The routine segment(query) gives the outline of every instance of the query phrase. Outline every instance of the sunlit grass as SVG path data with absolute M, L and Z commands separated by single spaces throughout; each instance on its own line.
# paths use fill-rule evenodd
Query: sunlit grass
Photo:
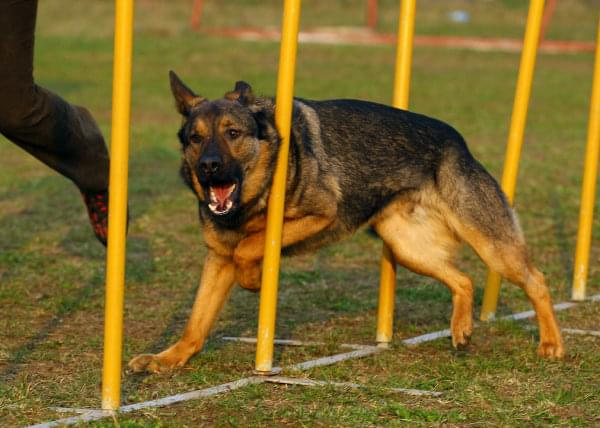
M 470 350 L 455 353 L 446 339 L 408 349 L 396 344 L 390 352 L 313 371 L 306 375 L 322 380 L 359 382 L 369 387 L 361 390 L 316 389 L 266 385 L 251 386 L 230 394 L 118 418 L 122 426 L 274 425 L 343 426 L 464 425 L 597 425 L 600 406 L 597 389 L 600 366 L 597 338 L 566 337 L 567 357 L 563 362 L 543 362 L 535 356 L 537 333 L 525 324 L 508 322 L 477 327 Z M 0 426 L 25 425 L 61 417 L 50 406 L 99 407 L 103 322 L 104 250 L 93 238 L 77 188 L 2 138 L 0 152 Z M 178 337 L 188 315 L 206 251 L 202 243 L 195 200 L 178 177 L 179 151 L 175 135 L 179 122 L 168 87 L 167 71 L 174 68 L 189 85 L 208 98 L 220 97 L 243 78 L 260 94 L 274 94 L 278 45 L 220 39 L 188 31 L 190 1 L 137 1 L 129 195 L 132 218 L 128 239 L 124 361 L 138 353 L 159 351 Z M 591 54 L 539 55 L 519 176 L 516 206 L 536 264 L 544 271 L 556 302 L 569 298 L 593 59 Z M 275 358 L 283 366 L 339 351 L 339 342 L 373 343 L 381 242 L 362 232 L 351 239 L 306 256 L 283 261 L 276 333 L 281 337 L 326 342 L 322 347 L 277 350 Z M 518 54 L 415 48 L 410 109 L 448 121 L 463 133 L 473 153 L 498 178 L 501 173 L 519 59 Z M 92 111 L 107 136 L 110 132 L 112 53 L 112 1 L 74 2 L 50 0 L 40 3 L 35 73 L 39 82 Z M 123 398 L 126 404 L 210 386 L 248 375 L 254 366 L 254 347 L 220 341 L 223 335 L 255 336 L 258 296 L 236 288 L 204 350 L 183 369 L 162 376 L 123 376 Z M 320 99 L 350 97 L 390 103 L 395 50 L 392 46 L 374 47 L 300 45 L 296 87 L 298 96 Z M 416 28 L 423 33 L 521 37 L 526 2 L 507 1 L 453 2 L 423 1 Z M 399 269 L 395 329 L 397 339 L 447 328 L 451 307 L 450 292 L 437 282 Z M 279 2 L 206 2 L 206 25 L 278 25 Z M 597 14 L 593 2 L 571 0 L 559 3 L 549 36 L 591 40 Z M 320 2 L 304 1 L 303 26 L 364 25 L 363 1 Z M 598 305 L 588 304 L 558 314 L 564 327 L 598 329 Z M 460 252 L 458 264 L 474 278 L 478 311 L 486 269 L 470 250 Z M 521 290 L 506 283 L 501 294 L 499 314 L 531 309 Z M 394 386 L 444 391 L 442 399 L 420 399 L 384 392 Z M 599 246 L 592 246 L 589 294 L 600 291 Z M 456 29 L 447 19 L 448 10 L 470 7 L 473 23 Z M 393 32 L 396 2 L 382 1 L 381 30 Z M 594 222 L 594 236 L 598 236 L 599 222 Z M 110 419 L 97 425 L 111 426 Z

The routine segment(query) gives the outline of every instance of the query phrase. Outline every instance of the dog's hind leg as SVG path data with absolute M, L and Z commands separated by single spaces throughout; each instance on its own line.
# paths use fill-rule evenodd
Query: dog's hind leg
M 540 344 L 538 348 L 539 355 L 546 357 L 561 358 L 564 354 L 564 350 L 560 331 L 555 316 L 549 291 L 545 283 L 543 274 L 539 271 L 529 262 L 525 243 L 519 231 L 512 242 L 494 240 L 471 228 L 463 226 L 460 235 L 472 246 L 489 268 L 498 273 L 523 289 L 534 307 L 538 320 L 540 332 Z
M 372 223 L 376 231 L 391 249 L 398 263 L 417 273 L 432 277 L 444 283 L 450 290 L 452 295 L 453 309 L 451 321 L 452 343 L 454 347 L 462 347 L 467 345 L 472 332 L 472 314 L 473 290 L 470 278 L 458 270 L 452 263 L 453 254 L 458 244 L 457 238 L 436 211 L 412 202 L 396 202 L 385 208 L 381 215 Z
M 201 281 L 193 306 L 192 311 L 185 328 L 182 338 L 177 342 L 167 349 L 157 354 L 143 354 L 133 358 L 127 366 L 135 372 L 145 371 L 152 372 L 160 372 L 182 366 L 187 362 L 189 358 L 201 349 L 208 334 L 234 283 L 234 264 L 231 258 L 218 255 L 210 250 L 205 260 Z
M 453 230 L 472 247 L 489 267 L 523 289 L 534 307 L 540 327 L 540 345 L 537 352 L 541 355 L 548 357 L 561 357 L 564 353 L 562 341 L 552 306 L 550 295 L 543 276 L 528 260 L 526 244 L 516 218 L 498 184 L 477 161 L 448 151 L 445 161 L 438 171 L 436 184 L 440 197 L 444 201 L 441 206 L 447 207 L 445 217 Z

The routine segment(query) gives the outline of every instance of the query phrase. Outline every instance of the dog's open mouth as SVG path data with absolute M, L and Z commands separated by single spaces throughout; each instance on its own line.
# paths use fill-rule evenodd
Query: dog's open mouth
M 215 185 L 217 184 L 209 185 L 209 201 L 208 206 L 211 212 L 217 215 L 224 215 L 230 212 L 234 206 L 234 194 L 237 188 L 237 183 L 232 183 Z

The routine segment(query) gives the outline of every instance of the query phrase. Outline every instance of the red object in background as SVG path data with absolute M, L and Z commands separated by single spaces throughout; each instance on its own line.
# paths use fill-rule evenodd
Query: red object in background
M 378 0 L 367 0 L 367 24 L 368 28 L 374 31 L 376 30 L 377 23 L 378 19 Z
M 366 15 L 367 25 L 371 30 L 375 31 L 377 25 L 378 17 L 378 0 L 367 0 L 367 8 Z M 190 26 L 193 31 L 198 31 L 200 27 L 201 18 L 203 6 L 203 0 L 194 0 L 192 10 L 190 22 Z
M 546 31 L 552 19 L 555 9 L 557 1 L 555 0 L 547 0 L 542 20 L 539 39 L 541 44 L 544 39 Z
M 190 22 L 191 29 L 197 32 L 200 26 L 200 22 L 202 13 L 203 4 L 203 0 L 194 0 L 191 17 Z

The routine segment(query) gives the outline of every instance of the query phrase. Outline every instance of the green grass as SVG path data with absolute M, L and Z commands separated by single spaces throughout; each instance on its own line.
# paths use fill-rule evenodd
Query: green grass
M 600 369 L 597 338 L 567 337 L 565 361 L 543 361 L 534 356 L 538 332 L 527 328 L 529 323 L 503 322 L 478 327 L 468 351 L 454 352 L 446 339 L 411 348 L 394 345 L 392 351 L 300 374 L 314 379 L 363 383 L 368 388 L 357 390 L 266 385 L 250 386 L 229 394 L 117 417 L 120 426 L 433 426 L 598 426 L 600 405 L 597 388 Z M 5 140 L 0 140 L 0 424 L 4 426 L 20 426 L 62 417 L 49 407 L 99 407 L 102 357 L 104 250 L 93 238 L 76 187 Z M 179 152 L 175 135 L 179 122 L 168 87 L 167 72 L 172 69 L 202 95 L 215 99 L 231 89 L 236 80 L 245 79 L 261 94 L 274 94 L 277 67 L 278 44 L 238 42 L 190 32 L 187 28 L 191 1 L 138 1 L 136 7 L 129 197 L 132 217 L 127 245 L 124 361 L 141 352 L 159 351 L 178 337 L 188 315 L 205 254 L 194 199 L 178 177 Z M 544 271 L 556 302 L 569 298 L 593 60 L 592 54 L 544 55 L 538 57 L 515 203 L 536 264 Z M 336 344 L 374 342 L 380 242 L 361 232 L 348 241 L 283 262 L 278 310 L 278 337 L 324 341 L 324 346 L 276 349 L 276 364 L 284 366 L 341 351 Z M 498 178 L 501 172 L 519 60 L 519 55 L 417 47 L 414 56 L 410 109 L 447 120 L 463 133 L 476 157 Z M 40 3 L 35 73 L 39 83 L 92 110 L 106 135 L 110 135 L 113 2 L 71 2 L 50 0 Z M 258 295 L 235 289 L 203 351 L 181 370 L 158 376 L 123 375 L 123 401 L 133 403 L 215 385 L 249 375 L 255 362 L 253 346 L 222 342 L 220 335 L 256 335 Z M 308 98 L 356 97 L 386 103 L 390 102 L 395 50 L 392 46 L 374 47 L 300 45 L 295 93 Z M 521 37 L 527 3 L 507 0 L 479 2 L 420 0 L 417 33 Z M 450 293 L 437 282 L 399 269 L 394 337 L 400 339 L 448 327 L 451 305 Z M 246 0 L 237 2 L 205 1 L 205 25 L 277 26 L 280 18 L 279 2 Z M 548 38 L 593 40 L 599 4 L 597 0 L 566 0 L 559 2 Z M 304 0 L 303 28 L 364 24 L 363 0 L 324 2 Z M 564 327 L 598 329 L 599 305 L 585 304 L 557 315 Z M 474 278 L 478 312 L 486 270 L 474 254 L 465 248 L 457 263 Z M 504 285 L 498 314 L 531 309 L 529 303 L 516 287 Z M 599 245 L 592 246 L 588 294 L 600 291 Z M 381 1 L 381 31 L 394 32 L 397 2 Z M 440 398 L 416 398 L 388 392 L 392 387 L 419 388 L 444 392 Z M 448 11 L 459 8 L 470 10 L 472 22 L 459 26 L 447 20 Z M 599 236 L 600 222 L 594 221 L 594 237 Z M 109 418 L 93 426 L 113 426 Z

